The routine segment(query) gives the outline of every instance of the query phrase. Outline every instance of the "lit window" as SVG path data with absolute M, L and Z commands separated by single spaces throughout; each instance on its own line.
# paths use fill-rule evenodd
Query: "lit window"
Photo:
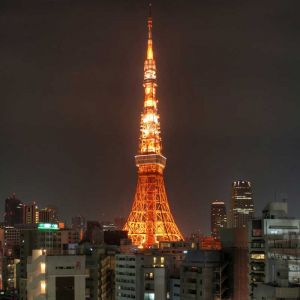
M 41 294 L 45 294 L 46 292 L 46 283 L 44 280 L 40 282 L 41 292 Z
M 41 267 L 41 273 L 43 273 L 44 274 L 46 270 L 46 264 L 43 262 L 42 261 L 40 265 Z
M 251 254 L 251 259 L 258 260 L 264 260 L 265 258 L 265 254 L 261 253 L 259 254 L 253 253 L 255 254 Z

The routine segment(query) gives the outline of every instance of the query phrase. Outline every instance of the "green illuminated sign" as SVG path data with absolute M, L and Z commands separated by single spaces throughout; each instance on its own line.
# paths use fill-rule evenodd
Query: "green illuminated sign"
M 57 224 L 47 223 L 39 223 L 38 225 L 38 229 L 41 230 L 57 230 L 59 229 Z

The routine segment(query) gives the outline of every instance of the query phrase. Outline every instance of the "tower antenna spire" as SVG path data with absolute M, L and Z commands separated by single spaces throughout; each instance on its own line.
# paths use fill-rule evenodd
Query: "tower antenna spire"
M 147 17 L 152 18 L 152 4 L 153 3 L 149 2 L 149 16 Z
M 151 40 L 152 40 L 152 4 L 153 3 L 149 2 L 149 13 L 147 22 L 148 30 L 148 41 Z M 152 46 L 152 41 L 150 42 L 151 44 L 151 48 Z

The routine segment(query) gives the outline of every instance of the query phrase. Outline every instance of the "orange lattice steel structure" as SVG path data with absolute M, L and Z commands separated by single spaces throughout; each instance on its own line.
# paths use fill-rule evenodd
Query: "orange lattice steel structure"
M 123 230 L 128 231 L 128 235 L 134 244 L 140 247 L 149 247 L 161 241 L 175 241 L 184 240 L 174 220 L 170 210 L 164 183 L 163 173 L 166 163 L 166 159 L 162 154 L 162 143 L 160 135 L 160 127 L 159 116 L 157 106 L 156 90 L 157 86 L 156 79 L 156 65 L 154 57 L 152 41 L 152 18 L 150 13 L 147 24 L 148 26 L 148 35 L 147 52 L 144 67 L 144 81 L 143 85 L 145 90 L 144 107 L 141 116 L 139 147 L 138 155 L 135 156 L 136 165 L 138 169 L 138 181 L 134 200 L 132 208 Z

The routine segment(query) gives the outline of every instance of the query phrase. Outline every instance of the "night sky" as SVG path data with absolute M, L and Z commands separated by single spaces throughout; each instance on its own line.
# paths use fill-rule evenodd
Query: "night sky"
M 36 200 L 41 207 L 49 204 L 58 205 L 61 216 L 67 219 L 80 213 L 90 219 L 109 220 L 117 216 L 127 216 L 133 200 L 136 182 L 136 171 L 134 160 L 138 145 L 139 119 L 143 103 L 143 62 L 145 58 L 147 1 L 45 0 L 27 1 L 0 0 L 0 186 L 1 210 L 3 214 L 4 199 L 13 191 L 24 202 Z M 234 179 L 244 179 L 253 181 L 255 206 L 257 214 L 268 201 L 288 197 L 291 215 L 300 217 L 300 99 L 300 24 L 299 1 L 165 1 L 153 1 L 154 47 L 158 70 L 158 94 L 164 152 L 168 160 L 165 177 L 169 200 L 176 222 L 185 234 L 194 230 L 209 231 L 209 203 L 218 198 L 229 203 L 231 183 Z

